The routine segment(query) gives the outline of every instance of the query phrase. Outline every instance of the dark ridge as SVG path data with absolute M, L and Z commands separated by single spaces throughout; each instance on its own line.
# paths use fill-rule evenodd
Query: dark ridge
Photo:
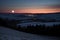
M 45 14 L 60 14 L 60 12 L 57 12 L 53 13 L 0 13 L 1 14 L 25 14 L 30 15 L 28 14 L 34 15 Z

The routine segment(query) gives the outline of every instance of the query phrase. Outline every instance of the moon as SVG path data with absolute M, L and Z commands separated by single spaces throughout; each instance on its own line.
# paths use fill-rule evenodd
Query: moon
M 16 11 L 12 10 L 12 14 L 13 13 Z

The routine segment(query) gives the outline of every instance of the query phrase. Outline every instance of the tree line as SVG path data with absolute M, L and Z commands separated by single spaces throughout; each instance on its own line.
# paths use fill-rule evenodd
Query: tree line
M 46 26 L 45 24 L 41 25 L 35 25 L 37 26 L 31 25 L 30 25 L 26 27 L 21 27 L 21 26 L 20 24 L 17 28 L 17 23 L 21 22 L 17 20 L 8 20 L 8 18 L 5 19 L 1 18 L 0 19 L 0 26 L 2 26 L 14 29 L 16 30 L 25 32 L 30 33 L 36 34 L 41 35 L 39 34 L 50 35 L 60 35 L 60 24 L 56 25 L 57 24 L 53 24 L 53 26 Z

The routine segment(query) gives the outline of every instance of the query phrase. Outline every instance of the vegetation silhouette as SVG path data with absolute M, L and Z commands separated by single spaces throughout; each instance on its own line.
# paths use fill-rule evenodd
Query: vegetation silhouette
M 60 24 L 56 25 L 57 24 L 53 24 L 53 26 L 46 26 L 45 24 L 41 25 L 36 24 L 38 25 L 34 26 L 35 25 L 30 25 L 26 27 L 21 27 L 21 25 L 17 26 L 18 25 L 16 24 L 21 22 L 17 20 L 8 20 L 8 18 L 5 19 L 1 18 L 0 19 L 0 26 L 1 26 L 14 29 L 17 30 L 29 33 L 40 35 L 42 34 L 43 35 L 49 35 L 56 36 L 60 36 Z

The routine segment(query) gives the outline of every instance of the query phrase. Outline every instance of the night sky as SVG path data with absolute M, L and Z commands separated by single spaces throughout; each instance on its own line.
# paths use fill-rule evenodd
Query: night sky
M 0 12 L 5 12 L 9 13 L 7 12 L 11 13 L 12 9 L 13 11 L 14 9 L 15 13 L 49 13 L 56 12 L 60 12 L 60 0 L 0 0 Z

